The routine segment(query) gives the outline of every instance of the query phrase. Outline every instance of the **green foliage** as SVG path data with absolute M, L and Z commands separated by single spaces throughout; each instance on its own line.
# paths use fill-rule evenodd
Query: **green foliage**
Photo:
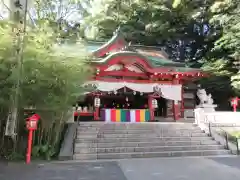
M 174 0 L 172 6 L 173 8 L 177 8 L 180 4 L 181 6 L 181 0 Z
M 219 33 L 219 39 L 214 43 L 214 47 L 208 54 L 205 58 L 204 62 L 203 69 L 210 72 L 214 75 L 218 77 L 220 83 L 222 78 L 222 80 L 227 78 L 229 83 L 231 80 L 231 84 L 234 89 L 236 94 L 240 96 L 240 81 L 238 67 L 240 57 L 240 6 L 238 0 L 227 0 L 223 1 L 217 1 L 211 6 L 210 10 L 212 14 L 210 21 L 212 26 L 216 28 L 221 30 Z M 218 89 L 216 86 L 216 92 Z
M 32 155 L 33 157 L 38 159 L 43 158 L 46 160 L 52 160 L 50 159 L 56 155 L 56 152 L 55 148 L 48 144 L 44 144 L 46 145 L 37 145 L 33 147 L 32 151 Z
M 89 13 L 85 14 L 83 23 L 81 25 L 81 31 L 85 33 L 87 39 L 100 40 L 110 39 L 112 33 L 119 25 L 128 41 L 148 45 L 153 45 L 160 44 L 165 46 L 167 41 L 182 39 L 187 40 L 195 40 L 196 43 L 191 47 L 193 51 L 204 50 L 203 59 L 198 61 L 192 56 L 187 57 L 186 61 L 191 66 L 195 66 L 200 67 L 211 74 L 211 78 L 208 78 L 201 81 L 205 87 L 208 85 L 207 89 L 214 94 L 215 98 L 223 104 L 228 104 L 229 97 L 233 95 L 232 86 L 235 90 L 235 93 L 240 94 L 238 92 L 240 87 L 238 70 L 235 65 L 239 60 L 240 55 L 239 51 L 240 43 L 239 36 L 240 38 L 240 9 L 238 0 L 207 0 L 203 1 L 181 0 L 175 0 L 171 1 L 163 0 L 158 1 L 148 0 L 133 0 L 129 1 L 123 0 L 93 0 L 88 3 Z M 208 35 L 204 36 L 197 34 L 193 30 L 193 25 L 203 25 L 204 23 L 210 25 Z M 221 97 L 225 94 L 226 98 Z
M 231 134 L 230 135 L 237 138 L 240 138 L 240 132 L 238 131 L 233 131 L 229 133 Z
M 98 40 L 110 38 L 112 36 L 112 32 L 120 25 L 128 40 L 136 43 L 149 44 L 157 44 L 157 42 L 186 36 L 185 31 L 193 21 L 197 21 L 201 15 L 201 9 L 204 5 L 199 1 L 195 1 L 187 0 L 183 1 L 177 0 L 172 1 L 166 0 L 152 1 L 154 0 L 130 0 L 132 1 L 124 0 L 104 0 L 100 1 L 96 0 L 92 0 L 89 4 L 91 14 L 85 15 L 83 23 L 81 25 L 82 31 L 85 31 L 87 38 L 97 39 Z
M 59 49 L 54 48 L 54 43 L 55 37 L 51 29 L 45 26 L 37 30 L 33 29 L 29 29 L 28 33 L 25 40 L 24 56 L 23 65 L 22 92 L 22 103 L 23 107 L 28 106 L 34 106 L 37 108 L 54 108 L 61 109 L 63 104 L 70 105 L 82 93 L 82 89 L 81 85 L 88 76 L 91 75 L 91 70 L 88 63 L 87 53 L 80 49 L 78 58 L 69 57 L 67 52 L 55 52 Z M 12 85 L 18 77 L 17 70 L 18 66 L 15 66 L 16 58 L 12 50 L 13 46 L 11 27 L 9 27 L 0 29 L 1 37 L 0 35 L 1 66 L 2 79 L 5 79 L 6 83 Z M 42 98 L 38 98 L 40 94 Z
M 83 91 L 81 85 L 91 74 L 91 70 L 88 64 L 88 56 L 80 42 L 79 57 L 73 56 L 71 48 L 65 48 L 55 45 L 61 41 L 74 43 L 78 42 L 80 36 L 84 36 L 88 39 L 95 40 L 105 40 L 110 38 L 117 27 L 120 27 L 128 41 L 149 45 L 163 44 L 170 40 L 184 39 L 197 41 L 195 49 L 209 44 L 213 46 L 200 62 L 203 70 L 209 72 L 211 76 L 200 81 L 207 90 L 214 95 L 215 102 L 221 106 L 229 106 L 229 97 L 235 94 L 240 95 L 240 74 L 237 65 L 240 59 L 240 5 L 238 0 L 207 0 L 203 1 L 181 0 L 161 0 L 157 1 L 149 0 L 74 0 L 68 1 L 56 0 L 52 1 L 42 0 L 36 0 L 35 4 L 38 28 L 28 27 L 26 38 L 24 45 L 23 74 L 21 81 L 20 107 L 36 106 L 35 112 L 39 113 L 41 117 L 39 129 L 34 136 L 34 157 L 48 159 L 54 156 L 57 152 L 64 128 L 64 123 L 67 117 L 67 110 Z M 18 62 L 15 53 L 16 40 L 12 30 L 12 23 L 4 21 L 0 21 L 0 88 L 1 92 L 0 103 L 0 114 L 2 119 L 6 119 L 7 113 L 11 105 L 11 99 L 15 90 L 16 80 L 18 76 Z M 203 24 L 204 22 L 210 23 L 210 36 L 200 36 L 191 30 L 194 24 Z M 70 21 L 78 21 L 68 19 L 73 13 L 71 9 L 72 4 L 76 7 L 77 14 L 84 16 L 81 25 L 69 26 Z M 19 139 L 26 137 L 26 133 L 23 129 L 25 123 L 21 118 L 19 128 Z M 10 159 L 18 157 L 22 153 L 6 153 Z M 5 121 L 1 120 L 0 125 L 0 131 L 3 135 Z M 1 143 L 0 149 L 7 144 Z
M 16 37 L 12 31 L 12 24 L 8 22 L 0 26 L 0 80 L 0 90 L 2 95 L 0 98 L 0 113 L 3 120 L 0 123 L 0 130 L 2 137 L 4 133 L 4 126 L 8 111 L 12 105 L 11 99 L 14 95 L 17 79 L 20 78 L 20 98 L 19 109 L 22 111 L 26 107 L 32 106 L 35 108 L 34 112 L 38 113 L 41 117 L 39 129 L 36 136 L 38 140 L 34 142 L 34 150 L 37 157 L 39 156 L 49 159 L 56 154 L 61 140 L 65 122 L 69 116 L 68 111 L 84 91 L 82 85 L 91 75 L 91 69 L 89 65 L 89 56 L 86 52 L 83 45 L 79 52 L 79 56 L 72 57 L 68 52 L 60 48 L 61 45 L 56 45 L 58 41 L 58 36 L 47 22 L 39 24 L 38 28 L 27 27 L 27 33 L 24 42 L 23 60 L 22 64 L 18 65 L 18 59 L 16 56 Z M 18 134 L 16 143 L 18 149 L 13 153 L 6 155 L 11 159 L 15 157 L 15 154 L 24 154 L 25 148 L 18 148 L 24 145 L 28 134 L 24 130 L 25 119 L 19 115 L 18 124 Z M 5 146 L 5 142 L 0 141 L 0 149 L 5 148 L 13 148 Z M 22 65 L 22 76 L 19 77 L 18 70 Z
M 13 152 L 7 156 L 7 160 L 12 161 L 20 161 L 24 160 L 24 154 L 23 153 Z
M 34 7 L 36 14 L 36 20 L 37 24 L 38 24 L 43 21 L 48 21 L 56 34 L 60 39 L 61 37 L 62 41 L 67 40 L 71 42 L 75 42 L 82 36 L 80 31 L 79 30 L 80 25 L 79 22 L 82 16 L 83 16 L 89 12 L 84 8 L 83 1 L 85 5 L 89 2 L 85 0 L 50 0 L 52 1 L 46 0 L 35 0 L 34 3 Z

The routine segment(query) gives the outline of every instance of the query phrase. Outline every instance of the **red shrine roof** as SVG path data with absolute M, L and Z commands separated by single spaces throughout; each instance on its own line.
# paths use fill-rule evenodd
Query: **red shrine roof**
M 100 72 L 96 72 L 102 77 L 111 76 L 118 76 L 124 74 L 125 76 L 136 77 L 140 77 L 144 79 L 154 78 L 165 79 L 172 79 L 173 76 L 180 75 L 182 79 L 186 79 L 199 78 L 205 75 L 200 69 L 192 68 L 188 67 L 185 62 L 176 62 L 170 59 L 167 53 L 160 47 L 150 46 L 136 45 L 126 42 L 122 34 L 118 29 L 110 40 L 106 42 L 87 42 L 84 46 L 80 44 L 63 44 L 60 46 L 56 46 L 56 52 L 61 54 L 62 53 L 70 57 L 76 58 L 80 56 L 84 49 L 91 53 L 94 57 L 92 61 L 91 61 L 96 68 Z M 111 70 L 111 73 L 108 68 L 111 66 L 115 66 L 115 69 Z M 127 75 L 125 72 L 126 68 L 131 71 Z M 117 67 L 117 65 L 124 66 L 123 68 Z M 126 67 L 131 65 L 135 67 Z M 135 71 L 139 71 L 137 75 Z
M 89 42 L 87 45 L 87 50 L 92 52 L 93 54 L 96 58 L 93 62 L 100 65 L 103 64 L 107 64 L 111 59 L 116 58 L 122 57 L 140 58 L 144 60 L 149 66 L 150 69 L 153 69 L 149 72 L 161 72 L 165 70 L 165 71 L 173 73 L 173 72 L 180 73 L 201 73 L 201 70 L 199 69 L 187 67 L 185 63 L 183 62 L 176 62 L 169 59 L 168 54 L 163 50 L 159 47 L 148 46 L 136 45 L 131 45 L 131 43 L 127 43 L 122 34 L 119 30 L 118 31 L 114 33 L 114 35 L 109 41 L 105 43 L 99 42 Z

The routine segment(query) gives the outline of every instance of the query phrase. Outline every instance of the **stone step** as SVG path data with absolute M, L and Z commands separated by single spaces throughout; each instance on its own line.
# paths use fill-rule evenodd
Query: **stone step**
M 119 130 L 114 131 L 110 131 L 94 130 L 89 130 L 85 129 L 87 130 L 79 130 L 76 132 L 81 133 L 92 133 L 94 132 L 108 134 L 142 134 L 153 133 L 157 131 L 151 130 L 152 131 L 146 130 L 148 131 L 144 130 L 140 130 L 128 131 L 121 131 L 123 130 L 119 131 Z
M 109 123 L 96 121 L 94 122 L 79 122 L 79 126 L 103 126 L 107 128 L 112 127 L 143 127 L 158 126 L 166 126 L 183 127 L 187 127 L 194 126 L 194 125 L 190 123 L 178 122 L 141 122 L 137 123 L 125 122 L 115 122 Z
M 97 123 L 93 122 L 95 123 L 79 123 L 79 126 L 84 127 L 101 127 L 106 125 L 102 122 L 103 123 Z
M 170 134 L 166 133 L 158 134 L 154 133 L 144 134 L 113 134 L 97 133 L 99 134 L 93 133 L 79 133 L 78 132 L 77 137 L 86 138 L 96 137 L 101 138 L 146 138 L 144 137 L 149 138 L 166 137 L 199 137 L 204 137 L 208 136 L 207 134 L 203 133 L 178 133 Z
M 186 156 L 214 156 L 229 155 L 230 151 L 224 149 L 224 147 L 203 132 L 197 127 L 189 123 L 111 123 L 107 124 L 102 122 L 97 124 L 93 123 L 80 123 L 77 132 L 77 139 L 75 140 L 74 153 L 74 158 L 80 160 L 112 159 L 137 158 L 173 157 Z
M 153 128 L 130 128 L 132 129 L 128 128 L 106 128 L 108 129 L 104 128 L 90 127 L 78 127 L 78 130 L 94 130 L 109 131 L 151 131 L 155 129 Z
M 193 128 L 198 128 L 198 127 L 191 124 L 192 123 L 184 124 L 164 124 L 160 123 L 156 124 L 146 123 L 130 123 L 126 124 L 120 123 L 115 123 L 110 126 L 109 124 L 93 125 L 79 125 L 80 129 L 82 127 L 92 127 L 92 128 L 96 127 L 96 128 L 100 127 L 104 129 L 142 129 L 140 128 L 145 129 L 159 128 L 186 128 L 184 129 Z
M 150 142 L 125 142 L 115 143 L 117 142 L 109 143 L 88 143 L 90 144 L 82 143 L 76 143 L 75 146 L 77 148 L 86 148 L 84 147 L 94 148 L 98 147 L 101 148 L 105 148 L 122 147 L 141 147 L 150 146 L 148 147 L 157 146 L 186 146 L 203 145 L 215 145 L 219 144 L 218 142 L 211 140 L 208 140 L 204 141 L 176 141 Z
M 119 130 L 114 131 L 110 131 L 94 130 L 90 130 L 86 129 L 84 130 L 78 130 L 77 133 L 82 133 L 80 134 L 86 133 L 86 134 L 90 133 L 89 134 L 93 133 L 104 134 L 155 134 L 153 133 L 162 134 L 178 134 L 195 133 L 202 133 L 204 132 L 199 129 L 200 130 L 171 130 L 165 131 L 157 130 L 159 131 L 155 130 L 147 131 L 143 130 L 145 131 L 140 130 L 126 131 L 121 131 L 123 130 L 119 131 Z
M 103 127 L 102 125 L 100 126 L 85 126 L 79 125 L 78 128 L 85 129 L 83 128 L 92 129 L 99 129 Z
M 229 155 L 230 153 L 230 151 L 226 150 L 197 150 L 193 151 L 178 151 L 158 152 L 144 152 L 124 153 L 104 153 L 84 154 L 76 154 L 74 155 L 74 159 L 79 160 L 87 160 L 106 159 L 120 159 L 139 158 L 145 158 L 164 157 L 169 157 L 196 156 L 216 156 Z
M 84 124 L 80 123 L 79 126 L 80 127 L 102 127 L 107 129 L 108 128 L 144 128 L 161 127 L 178 127 L 182 128 L 182 127 L 186 128 L 191 127 L 198 127 L 196 126 L 195 126 L 191 123 L 163 123 L 159 122 L 155 123 L 128 123 L 130 122 L 123 123 L 125 122 L 105 123 L 103 122 L 99 124 L 94 123 L 90 124 Z
M 153 142 L 170 141 L 195 141 L 210 140 L 213 138 L 209 137 L 167 137 L 149 138 L 96 138 L 92 137 L 88 138 L 84 137 L 85 138 L 79 137 L 77 137 L 76 142 L 77 143 L 90 142 L 95 143 L 106 142 L 104 143 L 113 142 Z
M 84 152 L 85 153 L 122 153 L 141 152 L 156 152 L 175 151 L 183 151 L 202 150 L 217 150 L 224 149 L 224 146 L 220 145 L 199 145 L 197 146 L 161 146 L 143 147 L 123 147 L 105 148 L 75 148 L 75 151 L 74 151 L 76 154 Z
M 86 129 L 78 129 L 77 132 L 97 132 L 107 134 L 123 134 L 128 133 L 132 134 L 147 133 L 151 133 L 155 132 L 160 133 L 158 132 L 164 133 L 168 133 L 181 132 L 179 133 L 188 132 L 196 133 L 200 133 L 204 132 L 199 129 L 192 129 L 194 130 L 188 129 L 179 129 L 181 130 L 175 129 L 159 129 L 143 130 L 139 129 L 131 130 L 110 130 L 94 129 L 90 129 L 84 128 Z

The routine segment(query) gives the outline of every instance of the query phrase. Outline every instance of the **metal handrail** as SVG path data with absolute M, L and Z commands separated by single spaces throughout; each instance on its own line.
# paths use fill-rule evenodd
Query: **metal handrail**
M 232 136 L 232 135 L 222 128 L 218 126 L 217 126 L 222 132 L 223 130 L 226 145 L 226 149 L 230 150 L 229 149 L 229 141 L 230 137 L 233 138 L 234 138 L 237 150 L 237 155 L 240 155 L 240 153 L 238 139 L 240 139 L 240 138 Z M 212 137 L 212 126 L 211 124 L 213 123 L 209 122 L 208 121 L 209 136 Z M 240 127 L 240 126 L 233 126 L 236 127 Z M 224 127 L 223 125 L 222 127 Z

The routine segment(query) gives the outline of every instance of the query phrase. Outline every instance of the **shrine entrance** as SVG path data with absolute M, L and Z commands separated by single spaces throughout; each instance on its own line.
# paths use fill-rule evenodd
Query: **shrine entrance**
M 188 94 L 184 92 L 183 85 L 192 81 L 194 81 L 206 75 L 199 69 L 189 68 L 183 63 L 174 61 L 170 59 L 167 53 L 158 47 L 150 47 L 137 45 L 133 45 L 127 42 L 120 30 L 118 30 L 108 42 L 103 45 L 98 45 L 98 48 L 92 51 L 92 55 L 96 58 L 90 63 L 93 68 L 93 77 L 83 85 L 90 85 L 95 87 L 92 92 L 86 92 L 86 96 L 91 97 L 88 102 L 90 105 L 82 104 L 83 107 L 78 109 L 81 113 L 82 116 L 91 116 L 96 121 L 104 120 L 105 122 L 120 121 L 124 120 L 121 117 L 129 116 L 134 118 L 125 118 L 126 121 L 136 122 L 139 121 L 155 121 L 157 117 L 161 117 L 163 119 L 166 117 L 176 121 L 185 116 L 185 103 L 188 109 Z M 154 90 L 158 86 L 159 91 Z M 126 91 L 122 92 L 123 89 L 127 89 Z M 194 106 L 189 109 L 193 110 Z M 138 118 L 145 116 L 145 118 Z
M 166 118 L 167 116 L 167 99 L 166 99 L 162 97 L 158 98 L 156 98 L 158 105 L 159 106 L 155 109 L 155 113 L 154 114 L 156 118 L 159 117 Z
M 125 109 L 141 109 L 148 108 L 148 95 L 149 94 L 145 93 L 136 92 L 130 89 L 125 87 L 126 88 L 119 89 L 119 90 L 112 93 L 108 93 L 101 97 L 101 103 L 100 108 L 106 108 Z

